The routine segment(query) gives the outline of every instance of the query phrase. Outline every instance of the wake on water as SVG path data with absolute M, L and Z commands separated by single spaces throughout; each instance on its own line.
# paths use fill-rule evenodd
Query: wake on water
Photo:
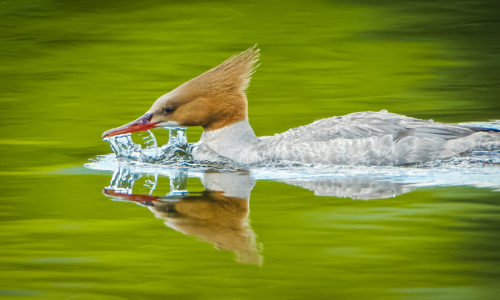
M 500 150 L 472 152 L 444 160 L 436 160 L 413 165 L 396 167 L 388 166 L 309 165 L 295 162 L 268 162 L 245 166 L 232 163 L 228 161 L 215 163 L 194 161 L 191 154 L 195 145 L 187 142 L 185 128 L 169 128 L 169 142 L 160 147 L 155 136 L 150 130 L 143 139 L 142 145 L 134 142 L 130 134 L 116 136 L 106 139 L 114 153 L 99 156 L 84 166 L 90 169 L 114 172 L 111 186 L 118 187 L 126 182 L 130 185 L 132 179 L 145 175 L 157 177 L 166 176 L 172 179 L 188 177 L 202 177 L 206 171 L 229 173 L 244 170 L 255 180 L 269 180 L 280 181 L 312 190 L 318 195 L 338 196 L 363 199 L 382 198 L 399 194 L 418 187 L 447 186 L 470 186 L 500 191 Z M 484 123 L 467 123 L 468 126 L 487 128 L 500 129 L 500 121 Z M 360 185 L 369 187 L 367 194 L 352 193 L 353 186 L 360 190 Z M 389 194 L 379 192 L 384 189 L 389 190 Z M 378 190 L 375 194 L 369 194 L 372 189 Z M 171 187 L 173 192 L 179 189 Z M 153 186 L 154 182 L 148 183 Z

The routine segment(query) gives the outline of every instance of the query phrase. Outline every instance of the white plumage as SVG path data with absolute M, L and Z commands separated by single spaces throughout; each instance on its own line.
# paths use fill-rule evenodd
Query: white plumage
M 205 132 L 194 150 L 194 159 L 212 161 L 229 160 L 242 164 L 251 164 L 272 161 L 291 161 L 312 164 L 373 165 L 403 165 L 450 157 L 474 150 L 491 150 L 500 148 L 500 133 L 481 131 L 477 129 L 455 124 L 447 124 L 417 119 L 382 111 L 380 112 L 359 112 L 340 117 L 327 118 L 268 137 L 256 137 L 248 122 L 244 121 L 213 131 Z

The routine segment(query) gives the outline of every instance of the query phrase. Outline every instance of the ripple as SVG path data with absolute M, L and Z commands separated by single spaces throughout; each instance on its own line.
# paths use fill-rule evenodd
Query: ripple
M 300 163 L 289 161 L 269 161 L 252 165 L 241 165 L 229 162 L 210 162 L 193 160 L 191 152 L 195 144 L 187 143 L 185 129 L 175 128 L 170 129 L 170 139 L 166 145 L 158 146 L 154 135 L 151 131 L 144 139 L 144 145 L 135 144 L 132 140 L 130 134 L 116 137 L 108 140 L 115 154 L 100 155 L 84 166 L 90 169 L 114 172 L 118 169 L 125 168 L 131 173 L 142 174 L 153 174 L 173 177 L 180 168 L 187 171 L 189 177 L 200 177 L 207 171 L 228 172 L 235 172 L 243 169 L 248 170 L 252 178 L 256 180 L 269 180 L 282 181 L 299 180 L 303 182 L 334 180 L 344 178 L 356 178 L 365 180 L 389 182 L 417 187 L 430 186 L 457 186 L 461 185 L 492 189 L 496 191 L 500 190 L 500 151 L 475 151 L 457 157 L 398 167 L 384 166 L 317 165 Z M 487 123 L 466 123 L 470 126 L 499 129 L 500 125 L 499 121 Z

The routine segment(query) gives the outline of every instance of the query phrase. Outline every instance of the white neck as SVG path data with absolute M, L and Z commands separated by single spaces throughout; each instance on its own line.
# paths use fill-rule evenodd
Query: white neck
M 203 142 L 207 142 L 216 140 L 222 142 L 227 142 L 226 146 L 227 145 L 231 145 L 237 141 L 243 143 L 254 143 L 257 139 L 248 121 L 249 120 L 243 120 L 224 127 L 216 130 L 204 131 L 200 140 Z
M 209 131 L 204 131 L 200 139 L 200 146 L 207 147 L 219 155 L 241 163 L 250 163 L 256 161 L 256 154 L 253 150 L 258 141 L 258 140 L 247 119 L 242 121 L 238 122 L 220 129 Z M 206 159 L 205 157 L 198 157 Z M 212 160 L 209 157 L 208 160 Z

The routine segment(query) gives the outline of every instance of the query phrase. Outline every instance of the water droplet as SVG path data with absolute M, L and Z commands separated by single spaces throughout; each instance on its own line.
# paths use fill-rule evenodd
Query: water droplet
M 186 128 L 166 128 L 169 132 L 169 141 L 166 145 L 159 147 L 156 137 L 152 131 L 146 131 L 142 144 L 136 144 L 132 139 L 131 134 L 127 134 L 115 136 L 104 139 L 106 141 L 110 144 L 111 149 L 117 158 L 122 158 L 142 162 L 154 163 L 164 160 L 172 160 L 176 161 L 184 159 L 191 159 L 191 155 L 192 145 L 187 143 Z

